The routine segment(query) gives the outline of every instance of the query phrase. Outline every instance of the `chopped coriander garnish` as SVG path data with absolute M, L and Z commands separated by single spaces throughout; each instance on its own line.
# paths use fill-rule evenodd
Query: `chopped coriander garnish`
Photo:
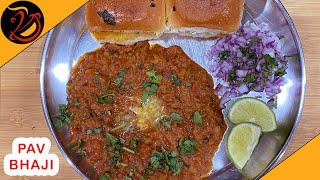
M 187 81 L 185 86 L 188 88 L 192 86 L 193 85 L 189 82 L 188 83 Z
M 59 126 L 60 127 L 62 127 L 70 123 L 71 123 L 71 114 L 68 110 L 66 105 L 62 104 L 61 104 L 59 105 L 58 106 L 58 110 L 60 114 L 57 118 L 58 118 Z
M 143 91 L 142 100 L 141 99 L 142 103 L 142 106 L 144 106 L 147 102 L 150 96 L 149 91 L 145 91 L 147 90 Z
M 162 79 L 162 75 L 158 74 L 157 73 L 155 70 L 148 70 L 146 73 L 149 78 L 151 79 L 151 83 L 158 84 Z
M 111 103 L 113 102 L 113 97 L 111 96 L 102 96 L 98 97 L 96 101 L 100 104 Z
M 102 174 L 100 177 L 100 180 L 111 180 L 111 177 L 109 173 L 104 173 L 106 174 Z
M 112 155 L 109 161 L 111 164 L 118 164 L 122 156 L 119 151 L 112 151 L 114 152 L 110 152 L 108 153 Z
M 149 93 L 151 95 L 155 93 L 158 89 L 158 85 L 154 84 L 152 84 L 150 88 Z
M 267 55 L 263 55 L 263 57 L 265 61 L 264 66 L 265 66 L 267 70 L 271 71 L 279 65 L 276 59 L 272 57 L 268 54 Z
M 143 82 L 142 86 L 145 88 L 150 87 L 150 89 L 148 91 L 146 90 L 143 91 L 142 99 L 141 102 L 143 107 L 147 102 L 151 95 L 153 95 L 158 89 L 158 85 L 162 79 L 162 75 L 158 74 L 157 73 L 155 70 L 148 70 L 146 73 L 149 78 L 150 78 L 150 82 Z
M 177 113 L 173 112 L 175 113 L 171 113 L 169 116 L 170 120 L 171 118 L 172 120 L 177 122 L 183 120 L 183 117 Z
M 234 79 L 232 78 L 236 77 L 236 74 L 233 70 L 232 72 L 229 72 L 228 77 L 229 80 Z
M 97 134 L 101 133 L 103 129 L 104 128 L 101 127 L 93 129 L 94 133 Z
M 113 102 L 113 97 L 116 95 L 110 91 L 106 94 L 108 95 L 104 95 L 97 97 L 96 101 L 100 104 L 111 103 Z
M 111 131 L 115 131 L 121 129 L 122 129 L 128 126 L 128 123 L 126 122 L 110 130 Z
M 146 87 L 148 87 L 152 85 L 154 83 L 148 82 L 143 82 L 142 86 L 145 88 Z
M 286 69 L 282 67 L 283 68 L 281 68 L 275 72 L 275 75 L 278 76 L 282 77 L 283 76 L 286 74 L 287 74 Z
M 132 178 L 127 176 L 125 176 L 125 180 L 132 180 Z
M 182 85 L 181 84 L 181 81 L 178 76 L 179 75 L 173 74 L 171 74 L 171 78 L 170 78 L 173 83 L 178 86 Z
M 130 145 L 132 148 L 136 149 L 138 145 L 138 140 L 135 138 L 131 140 Z
M 247 74 L 244 80 L 243 81 L 243 82 L 248 83 L 255 81 L 255 74 L 251 73 L 252 74 Z
M 152 95 L 157 91 L 158 87 L 158 85 L 154 84 L 152 84 L 149 91 L 144 90 L 142 97 L 142 105 L 144 106 L 147 102 L 151 95 Z
M 194 114 L 194 118 L 193 119 L 195 124 L 197 124 L 199 126 L 203 125 L 202 124 L 202 116 L 201 115 L 197 110 Z
M 78 100 L 76 98 L 73 102 L 74 107 L 75 106 L 78 106 L 79 104 Z
M 183 165 L 183 162 L 179 161 L 177 155 L 179 154 L 175 151 L 174 151 L 170 153 L 163 148 L 162 147 L 162 152 L 159 152 L 157 151 L 153 153 L 150 162 L 150 164 L 153 168 L 160 169 L 164 168 L 166 171 L 170 170 L 172 171 L 174 176 L 180 173 Z
M 252 38 L 249 42 L 248 45 L 251 46 L 254 44 L 258 43 L 262 41 L 261 38 L 257 37 Z
M 240 46 L 240 51 L 244 56 L 248 56 L 249 52 L 250 54 L 250 49 L 249 48 L 241 47 Z
M 88 134 L 92 134 L 94 132 L 90 129 L 89 129 L 85 132 Z
M 154 173 L 150 167 L 147 167 L 145 170 L 146 174 L 151 175 Z
M 221 51 L 219 54 L 219 58 L 222 60 L 227 60 L 228 55 L 228 51 Z
M 117 75 L 115 80 L 114 83 L 117 87 L 120 87 L 122 83 L 122 81 L 125 75 L 128 73 L 129 69 L 130 68 L 127 68 L 122 71 Z
M 122 147 L 124 143 L 124 139 L 120 138 L 118 138 L 109 133 L 107 133 L 106 136 L 107 139 L 113 147 L 117 149 L 121 149 L 121 147 Z
M 83 146 L 85 142 L 81 139 L 79 139 L 78 142 L 79 143 L 77 149 L 78 152 L 81 156 L 86 157 L 87 154 L 86 153 L 83 149 Z
M 167 129 L 170 129 L 171 127 L 171 122 L 164 119 L 163 119 L 159 122 L 161 122 L 163 126 Z
M 183 155 L 191 155 L 195 154 L 195 150 L 194 148 L 199 145 L 198 144 L 194 139 L 191 139 L 193 138 L 187 139 L 182 138 L 179 140 L 180 152 Z

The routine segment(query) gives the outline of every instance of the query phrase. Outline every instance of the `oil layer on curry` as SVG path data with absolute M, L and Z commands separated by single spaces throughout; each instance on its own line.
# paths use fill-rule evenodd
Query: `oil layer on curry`
M 188 57 L 180 47 L 175 46 L 166 48 L 156 45 L 151 47 L 148 42 L 140 42 L 134 45 L 126 46 L 106 44 L 102 47 L 81 57 L 78 64 L 73 68 L 67 87 L 68 91 L 68 106 L 59 108 L 71 117 L 68 125 L 74 150 L 80 153 L 97 172 L 101 179 L 200 179 L 208 176 L 212 168 L 212 158 L 220 143 L 226 128 L 221 111 L 218 107 L 219 99 L 213 92 L 213 79 L 206 71 Z

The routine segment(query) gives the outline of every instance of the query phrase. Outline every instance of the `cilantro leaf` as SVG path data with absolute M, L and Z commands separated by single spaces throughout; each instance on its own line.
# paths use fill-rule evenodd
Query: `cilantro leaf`
M 268 54 L 267 55 L 263 55 L 263 57 L 265 61 L 264 66 L 265 66 L 267 70 L 271 71 L 279 65 L 276 59 L 272 57 Z
M 171 113 L 169 116 L 170 120 L 171 118 L 172 120 L 177 122 L 183 120 L 183 117 L 177 113 L 173 112 L 175 113 Z
M 141 102 L 142 100 L 142 106 L 144 106 L 147 102 L 150 96 L 149 91 L 144 90 L 143 93 L 142 98 Z
M 154 173 L 150 167 L 147 167 L 145 170 L 145 171 L 148 175 L 152 175 Z
M 157 73 L 155 70 L 148 70 L 146 73 L 149 78 L 151 79 L 151 83 L 158 84 L 162 79 L 162 75 L 158 74 Z
M 145 90 L 144 91 L 142 97 L 142 106 L 144 106 L 147 102 L 151 95 L 153 95 L 158 89 L 158 85 L 154 84 L 152 84 L 149 91 Z
M 254 44 L 259 43 L 262 41 L 261 38 L 257 37 L 252 38 L 249 42 L 248 45 L 251 46 Z
M 97 134 L 101 133 L 103 129 L 102 127 L 98 127 L 98 128 L 93 129 L 94 133 Z
M 122 156 L 119 151 L 112 151 L 114 152 L 110 152 L 108 153 L 112 156 L 111 157 L 109 161 L 111 164 L 117 164 L 120 160 Z
M 93 133 L 98 134 L 102 132 L 103 128 L 101 127 L 97 127 L 99 128 L 89 129 L 86 131 L 86 134 L 92 134 Z
M 181 84 L 181 81 L 178 76 L 179 75 L 173 74 L 171 74 L 171 78 L 170 78 L 173 83 L 178 86 L 182 85 Z
M 285 75 L 286 73 L 287 75 L 286 69 L 282 67 L 283 68 L 278 69 L 275 73 L 276 76 L 280 76 L 281 77 Z
M 244 80 L 243 81 L 243 82 L 248 83 L 256 81 L 255 80 L 255 74 L 251 73 L 252 74 L 247 74 Z
M 96 102 L 100 104 L 111 103 L 113 102 L 113 98 L 114 94 L 110 93 L 112 94 L 110 94 L 99 96 L 97 97 Z
M 132 148 L 136 149 L 138 145 L 138 140 L 135 138 L 131 140 L 130 145 Z
M 171 122 L 169 121 L 167 121 L 163 119 L 161 121 L 163 126 L 167 129 L 170 129 L 171 127 Z
M 84 157 L 88 156 L 87 155 L 85 151 L 83 150 L 83 146 L 85 142 L 86 141 L 84 141 L 81 139 L 78 140 L 78 145 L 77 150 L 80 155 Z
M 78 100 L 76 98 L 73 102 L 74 107 L 75 106 L 78 106 L 79 104 Z
M 197 124 L 199 126 L 203 125 L 202 124 L 202 116 L 201 115 L 197 110 L 194 114 L 194 118 L 193 119 L 195 124 Z
M 154 84 L 152 84 L 150 90 L 149 91 L 149 95 L 151 95 L 155 93 L 158 89 L 158 85 Z
M 145 105 L 152 94 L 156 93 L 156 92 L 158 89 L 158 85 L 162 79 L 162 75 L 158 74 L 157 73 L 155 70 L 148 70 L 146 73 L 149 78 L 150 78 L 150 82 L 143 82 L 142 85 L 144 88 L 149 87 L 150 87 L 149 91 L 145 90 L 144 91 L 143 93 L 141 102 L 143 107 Z
M 150 86 L 154 83 L 148 82 L 143 82 L 142 86 L 145 88 Z
M 153 168 L 160 169 L 164 168 L 166 171 L 170 170 L 172 171 L 174 176 L 180 173 L 183 165 L 183 162 L 179 161 L 178 156 L 177 157 L 178 153 L 175 151 L 174 151 L 170 153 L 163 148 L 162 147 L 162 151 L 160 152 L 157 151 L 153 153 L 150 162 L 150 164 Z
M 60 104 L 59 106 L 58 104 L 58 109 L 60 116 L 59 114 L 57 118 L 58 120 L 59 126 L 57 127 L 63 127 L 68 124 L 71 123 L 71 114 L 68 110 L 66 105 L 62 104 Z
M 114 84 L 119 88 L 121 86 L 122 82 L 123 79 L 126 74 L 128 73 L 129 69 L 130 68 L 127 68 L 125 69 L 118 74 L 115 79 Z
M 199 145 L 198 144 L 194 139 L 191 139 L 193 138 L 187 139 L 182 138 L 179 140 L 180 152 L 183 155 L 193 155 L 195 154 L 195 150 L 194 148 Z
M 123 147 L 124 141 L 122 138 L 118 138 L 109 133 L 107 133 L 106 136 L 107 139 L 113 147 L 117 149 L 121 149 L 122 145 Z
M 219 54 L 219 58 L 222 60 L 227 60 L 228 55 L 228 51 L 221 51 Z
M 104 173 L 106 174 L 102 174 L 100 177 L 100 180 L 111 180 L 111 177 L 109 173 Z

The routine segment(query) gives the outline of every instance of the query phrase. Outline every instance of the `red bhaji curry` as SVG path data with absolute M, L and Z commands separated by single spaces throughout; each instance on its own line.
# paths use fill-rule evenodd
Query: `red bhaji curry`
M 208 176 L 212 168 L 212 159 L 221 141 L 226 128 L 221 111 L 218 107 L 219 99 L 213 92 L 213 79 L 206 71 L 188 57 L 179 46 L 167 48 L 156 45 L 151 47 L 148 42 L 140 42 L 134 45 L 125 46 L 106 44 L 102 47 L 81 57 L 79 63 L 73 68 L 70 80 L 67 85 L 69 102 L 65 109 L 71 120 L 68 126 L 71 136 L 73 146 L 95 169 L 101 175 L 100 179 L 201 179 Z

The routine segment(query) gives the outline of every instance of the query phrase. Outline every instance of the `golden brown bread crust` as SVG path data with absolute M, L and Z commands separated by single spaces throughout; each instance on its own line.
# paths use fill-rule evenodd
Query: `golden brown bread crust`
M 162 32 L 165 26 L 165 0 L 154 0 L 155 7 L 151 7 L 151 1 L 147 0 L 136 0 L 132 1 L 122 0 L 90 0 L 86 6 L 86 19 L 88 27 L 90 31 L 116 31 L 131 30 L 154 32 Z M 99 12 L 102 12 L 106 10 L 109 13 L 114 17 L 115 24 L 111 25 L 104 22 L 103 18 L 98 15 Z
M 229 34 L 235 32 L 239 26 L 242 18 L 244 0 L 133 0 L 129 1 L 121 0 L 90 0 L 86 6 L 86 19 L 88 28 L 92 35 L 98 42 L 103 43 L 107 42 L 121 44 L 132 44 L 139 41 L 154 39 L 158 38 L 164 33 L 176 34 L 182 36 L 188 36 L 206 38 L 216 37 L 225 34 Z
M 222 31 L 219 33 L 230 33 L 235 32 L 238 28 L 242 19 L 243 11 L 244 0 L 167 0 L 167 5 L 166 10 L 168 21 L 167 27 L 172 29 L 179 28 L 196 28 L 200 27 L 218 31 Z

